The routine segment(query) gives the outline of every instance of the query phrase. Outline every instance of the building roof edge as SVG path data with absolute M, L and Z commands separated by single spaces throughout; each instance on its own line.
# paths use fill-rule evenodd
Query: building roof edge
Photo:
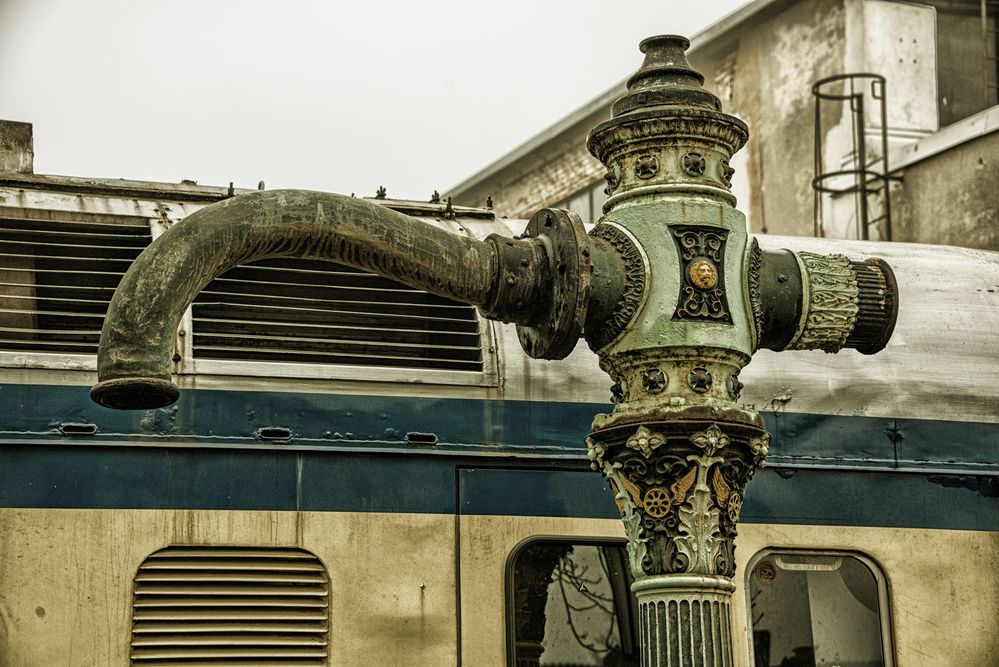
M 605 107 L 609 109 L 612 103 L 626 92 L 626 76 L 606 90 L 475 173 L 446 191 L 451 196 L 458 197 L 466 193 L 484 181 L 516 163 L 544 144 L 574 127 L 586 118 Z M 789 2 L 791 0 L 752 0 L 691 37 L 688 53 L 695 53 L 723 35 L 776 4 Z

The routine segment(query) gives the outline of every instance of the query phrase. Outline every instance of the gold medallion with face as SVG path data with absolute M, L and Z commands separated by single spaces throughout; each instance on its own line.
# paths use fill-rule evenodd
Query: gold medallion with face
M 698 258 L 691 263 L 688 270 L 690 280 L 692 284 L 701 289 L 708 289 L 712 288 L 716 285 L 718 278 L 717 268 L 711 260 L 704 258 Z

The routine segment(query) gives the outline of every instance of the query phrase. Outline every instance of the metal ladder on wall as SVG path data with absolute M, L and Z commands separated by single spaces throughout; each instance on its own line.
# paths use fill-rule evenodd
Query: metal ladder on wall
M 812 182 L 814 207 L 813 231 L 816 237 L 826 236 L 823 221 L 824 204 L 827 198 L 853 194 L 854 198 L 854 216 L 857 228 L 857 238 L 866 240 L 871 238 L 871 228 L 877 229 L 879 240 L 891 241 L 891 206 L 885 90 L 886 82 L 883 76 L 870 73 L 855 73 L 832 76 L 819 80 L 812 86 L 812 93 L 815 98 L 814 169 Z M 853 144 L 848 167 L 829 171 L 825 169 L 823 117 L 831 104 L 847 104 L 851 122 Z M 880 120 L 879 136 L 880 150 L 869 156 L 866 116 L 870 107 Z

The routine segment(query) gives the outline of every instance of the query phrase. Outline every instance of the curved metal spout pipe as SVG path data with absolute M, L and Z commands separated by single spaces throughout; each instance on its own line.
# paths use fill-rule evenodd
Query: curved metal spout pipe
M 168 230 L 140 255 L 124 276 L 110 304 L 102 332 L 98 358 L 98 382 L 90 393 L 94 401 L 109 408 L 148 409 L 171 404 L 180 395 L 171 378 L 174 333 L 187 306 L 213 279 L 237 265 L 277 257 L 325 259 L 378 274 L 428 292 L 480 307 L 486 317 L 520 324 L 520 335 L 532 356 L 553 359 L 566 357 L 578 340 L 590 306 L 590 275 L 613 274 L 620 259 L 613 247 L 587 238 L 578 217 L 556 211 L 541 211 L 520 240 L 493 235 L 482 241 L 459 235 L 364 200 L 327 193 L 291 190 L 250 193 L 203 208 Z M 593 312 L 603 313 L 618 300 L 622 286 L 608 279 L 594 291 Z
M 319 192 L 276 190 L 243 195 L 206 207 L 169 229 L 137 259 L 124 276 L 110 304 L 104 324 L 98 358 L 99 383 L 92 389 L 92 399 L 107 407 L 137 409 L 160 407 L 176 401 L 179 392 L 170 379 L 174 333 L 187 306 L 210 281 L 237 265 L 267 258 L 286 257 L 325 259 L 388 276 L 413 287 L 470 304 L 489 304 L 496 261 L 492 244 L 457 235 L 376 204 L 354 198 Z

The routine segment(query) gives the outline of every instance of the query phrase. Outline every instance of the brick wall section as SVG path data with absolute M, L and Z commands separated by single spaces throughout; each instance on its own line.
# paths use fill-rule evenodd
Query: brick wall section
M 602 179 L 605 170 L 598 160 L 592 157 L 583 145 L 579 143 L 576 147 L 566 146 L 565 151 L 533 169 L 522 174 L 493 196 L 497 213 L 511 217 L 524 218 L 529 217 L 538 209 L 562 200 L 580 190 Z

